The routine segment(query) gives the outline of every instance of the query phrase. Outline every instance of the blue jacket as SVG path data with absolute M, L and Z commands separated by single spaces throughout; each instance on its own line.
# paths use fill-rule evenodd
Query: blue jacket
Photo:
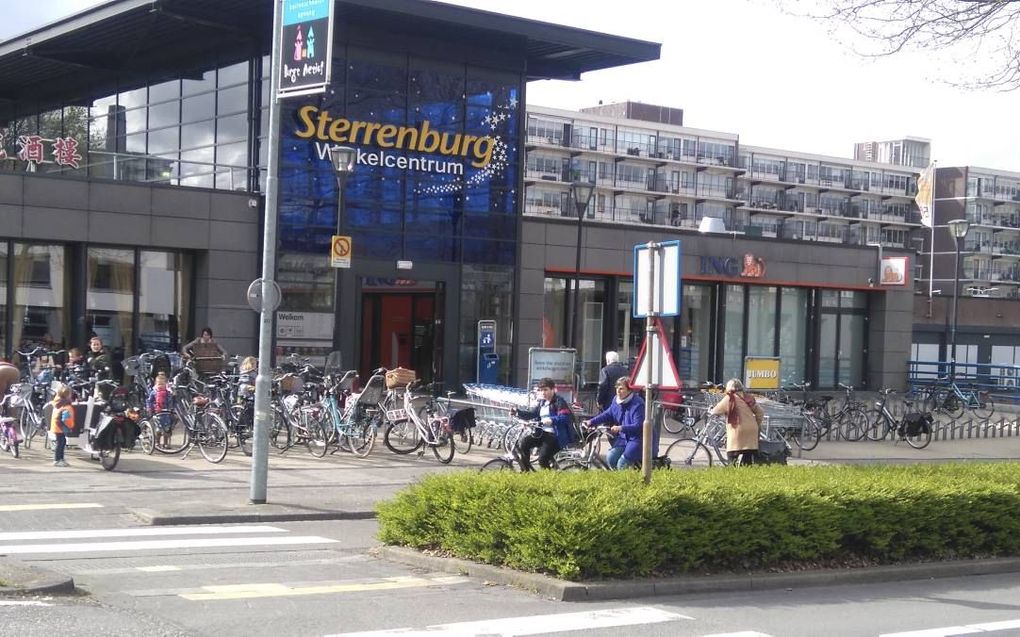
M 577 437 L 573 423 L 574 419 L 573 413 L 566 401 L 555 393 L 553 398 L 549 405 L 549 412 L 557 439 L 561 448 L 576 441 Z M 545 399 L 540 399 L 537 408 L 533 411 L 518 411 L 518 417 L 528 420 L 539 420 L 542 409 L 546 404 Z
M 614 399 L 610 407 L 590 420 L 590 424 L 595 425 L 610 423 L 619 425 L 621 429 L 620 433 L 613 442 L 613 447 L 624 447 L 624 456 L 629 462 L 640 463 L 642 454 L 642 436 L 645 411 L 645 404 L 641 396 L 636 393 L 632 393 L 629 400 L 622 405 Z M 659 431 L 653 427 L 652 453 L 653 457 L 657 455 L 659 440 Z

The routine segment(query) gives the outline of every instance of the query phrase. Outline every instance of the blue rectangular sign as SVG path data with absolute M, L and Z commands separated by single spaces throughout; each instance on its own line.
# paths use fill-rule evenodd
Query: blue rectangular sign
M 333 21 L 333 0 L 284 0 L 280 39 L 281 60 L 274 60 L 275 72 L 279 73 L 278 98 L 322 92 L 329 83 L 331 74 Z

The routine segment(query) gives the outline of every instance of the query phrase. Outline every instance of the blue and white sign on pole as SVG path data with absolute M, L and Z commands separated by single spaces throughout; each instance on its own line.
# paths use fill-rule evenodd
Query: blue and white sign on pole
M 282 18 L 281 32 L 276 35 L 280 43 L 280 59 L 274 62 L 274 71 L 279 73 L 279 85 L 276 96 L 278 98 L 324 92 L 330 82 L 332 57 L 332 45 L 334 25 L 334 0 L 285 0 Z
M 638 318 L 646 318 L 650 316 L 677 316 L 681 311 L 681 266 L 682 260 L 681 241 L 675 240 L 660 243 L 642 244 L 634 246 L 634 272 L 633 317 Z M 649 276 L 653 276 L 651 283 L 647 280 Z

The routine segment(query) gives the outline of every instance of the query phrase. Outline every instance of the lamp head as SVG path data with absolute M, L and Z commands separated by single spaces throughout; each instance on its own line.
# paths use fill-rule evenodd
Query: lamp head
M 722 218 L 706 216 L 702 218 L 699 224 L 699 233 L 727 233 L 725 222 Z
M 970 225 L 969 220 L 963 219 L 956 219 L 948 222 L 949 230 L 955 241 L 966 238 L 969 231 Z
M 330 161 L 338 177 L 345 177 L 353 172 L 355 166 L 356 150 L 353 148 L 345 146 L 331 146 L 329 150 Z
M 588 206 L 593 195 L 595 187 L 594 183 L 584 182 L 573 182 L 570 187 L 571 192 L 574 200 L 578 217 L 583 217 L 584 213 Z

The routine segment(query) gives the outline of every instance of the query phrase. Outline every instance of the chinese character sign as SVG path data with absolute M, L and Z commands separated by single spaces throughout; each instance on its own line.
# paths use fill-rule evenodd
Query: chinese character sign
M 44 160 L 44 148 L 42 136 L 37 135 L 23 135 L 18 138 L 17 143 L 19 147 L 17 155 L 20 160 L 27 162 L 42 163 Z
M 63 166 L 70 166 L 78 170 L 82 157 L 78 152 L 78 142 L 73 138 L 68 137 L 64 138 L 56 138 L 53 142 L 53 149 L 54 163 Z
M 79 141 L 72 137 L 58 137 L 54 139 L 48 139 L 38 135 L 19 135 L 16 140 L 18 148 L 16 156 L 18 160 L 29 163 L 29 170 L 40 164 L 53 164 L 64 167 L 79 169 L 83 158 L 79 151 Z M 6 152 L 4 135 L 0 132 L 0 159 L 10 159 Z

